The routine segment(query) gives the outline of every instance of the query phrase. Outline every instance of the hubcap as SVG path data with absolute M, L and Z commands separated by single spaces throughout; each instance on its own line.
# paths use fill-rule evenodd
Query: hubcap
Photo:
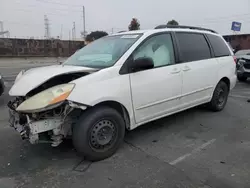
M 91 131 L 90 138 L 90 145 L 93 149 L 98 150 L 102 150 L 107 148 L 111 145 L 112 145 L 115 139 L 116 133 L 116 129 L 113 123 L 109 120 L 102 120 L 93 126 L 93 127 Z

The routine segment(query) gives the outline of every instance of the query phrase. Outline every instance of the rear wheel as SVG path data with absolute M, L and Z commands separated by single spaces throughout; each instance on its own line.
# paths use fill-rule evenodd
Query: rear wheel
M 0 97 L 4 92 L 4 84 L 3 80 L 0 80 Z
M 245 82 L 247 79 L 247 77 L 243 76 L 237 75 L 238 80 L 241 82 Z
M 115 153 L 123 141 L 125 132 L 125 124 L 124 120 L 120 114 L 116 110 L 109 107 L 101 106 L 100 107 L 96 107 L 89 110 L 85 113 L 83 115 L 80 119 L 78 124 L 74 127 L 73 132 L 73 143 L 77 151 L 81 154 L 87 159 L 93 161 L 97 161 L 102 160 L 111 156 Z
M 214 91 L 213 96 L 209 104 L 208 105 L 209 108 L 213 111 L 219 111 L 223 110 L 227 102 L 228 97 L 229 93 L 229 88 L 227 84 L 223 81 L 220 81 L 217 85 Z

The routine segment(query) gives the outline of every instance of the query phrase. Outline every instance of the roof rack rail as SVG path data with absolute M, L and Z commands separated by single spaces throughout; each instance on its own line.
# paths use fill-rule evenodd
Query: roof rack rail
M 218 33 L 215 31 L 210 29 L 198 27 L 190 26 L 176 25 L 160 25 L 156 27 L 155 28 L 155 29 L 159 29 L 170 28 L 176 28 L 187 29 L 191 29 L 200 30 L 209 31 L 213 33 Z
M 118 31 L 120 32 L 116 32 L 118 33 L 127 32 L 125 31 Z

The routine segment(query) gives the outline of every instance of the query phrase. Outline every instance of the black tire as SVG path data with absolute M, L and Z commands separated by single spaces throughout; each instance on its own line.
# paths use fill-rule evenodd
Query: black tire
M 223 81 L 220 81 L 217 85 L 215 89 L 211 100 L 208 104 L 209 109 L 216 112 L 219 111 L 223 110 L 227 102 L 228 97 L 229 93 L 229 88 L 227 84 Z
M 247 79 L 247 77 L 243 76 L 237 75 L 238 80 L 241 82 L 245 82 Z
M 79 153 L 88 160 L 93 161 L 97 161 L 105 159 L 113 155 L 117 150 L 123 141 L 125 133 L 125 122 L 121 114 L 114 109 L 109 107 L 103 106 L 98 106 L 100 107 L 95 107 L 85 112 L 80 119 L 73 129 L 73 133 L 72 137 L 74 146 Z
M 4 81 L 2 80 L 0 80 L 0 96 L 3 95 L 5 86 L 4 85 Z

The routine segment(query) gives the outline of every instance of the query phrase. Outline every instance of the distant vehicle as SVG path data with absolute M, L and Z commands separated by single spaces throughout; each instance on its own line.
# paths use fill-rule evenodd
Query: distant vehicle
M 250 49 L 246 49 L 248 50 L 240 50 L 235 53 L 235 56 L 237 60 L 241 59 L 242 58 L 249 58 L 250 56 Z
M 9 102 L 11 126 L 19 132 L 23 139 L 29 139 L 30 143 L 48 142 L 57 147 L 66 137 L 71 136 L 76 150 L 89 160 L 95 161 L 104 159 L 114 154 L 124 140 L 125 129 L 132 130 L 143 124 L 205 103 L 212 111 L 221 111 L 226 105 L 229 93 L 236 83 L 236 66 L 232 51 L 220 34 L 208 29 L 185 26 L 166 26 L 160 29 L 143 30 L 118 33 L 96 40 L 75 53 L 61 65 L 57 65 L 38 68 L 19 73 L 14 84 L 8 93 L 15 98 Z
M 236 64 L 237 72 L 237 76 L 238 80 L 242 82 L 246 81 L 249 76 L 250 78 L 250 50 L 242 50 L 238 51 L 235 55 L 237 59 L 237 66 Z

